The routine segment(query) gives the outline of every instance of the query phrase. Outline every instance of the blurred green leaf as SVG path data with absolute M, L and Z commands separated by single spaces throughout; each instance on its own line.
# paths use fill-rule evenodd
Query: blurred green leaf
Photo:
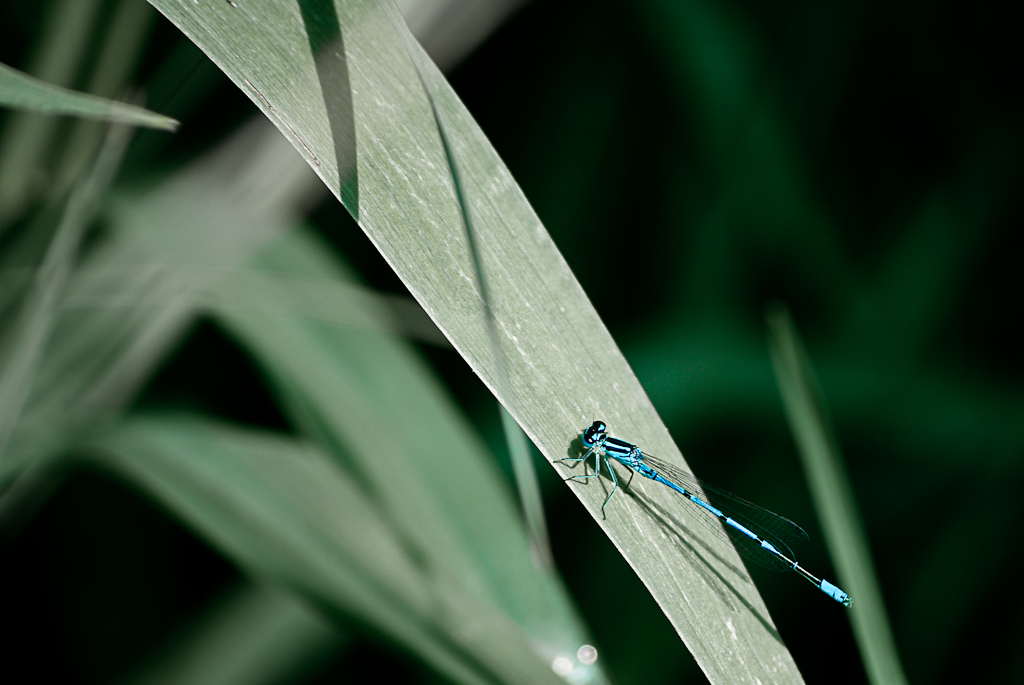
M 295 214 L 294 201 L 308 191 L 308 170 L 279 137 L 263 137 L 258 126 L 246 128 L 218 149 L 145 194 L 121 197 L 110 211 L 111 235 L 76 270 L 68 287 L 76 299 L 95 301 L 114 291 L 138 304 L 134 307 L 95 309 L 67 308 L 62 311 L 25 408 L 24 418 L 14 439 L 21 460 L 30 460 L 98 420 L 120 413 L 201 311 L 199 293 L 271 238 L 291 227 Z
M 8 441 L 20 417 L 36 377 L 36 370 L 47 343 L 51 328 L 86 230 L 93 219 L 100 200 L 114 176 L 130 137 L 130 129 L 116 127 L 111 129 L 91 168 L 77 183 L 67 200 L 46 252 L 34 275 L 17 317 L 4 332 L 0 351 L 0 460 L 5 460 Z
M 56 134 L 59 121 L 56 117 L 40 117 L 36 112 L 15 112 L 6 119 L 0 140 L 0 217 L 0 233 L 4 232 L 10 218 L 18 215 L 27 204 L 42 193 L 47 184 L 48 169 L 51 165 L 48 156 Z M 27 67 L 28 73 L 48 87 L 66 87 L 71 86 L 80 69 L 102 0 L 59 0 L 51 5 L 39 48 Z
M 85 89 L 88 94 L 110 99 L 118 97 L 129 87 L 131 75 L 135 72 L 151 26 L 157 14 L 145 0 L 119 0 L 115 12 L 104 23 L 105 31 L 101 41 L 101 48 Z M 54 185 L 59 190 L 78 174 L 99 140 L 102 129 L 102 122 L 80 117 L 74 124 L 67 141 L 62 145 L 55 171 Z M 179 123 L 163 114 L 157 125 L 148 125 L 149 128 L 166 131 L 176 131 Z
M 73 91 L 46 83 L 0 63 L 0 105 L 13 108 L 24 109 L 44 114 L 56 114 L 92 118 L 106 121 L 171 131 L 175 131 L 179 124 L 176 120 L 136 106 L 84 93 Z
M 344 435 L 340 438 L 367 448 L 361 454 L 377 471 L 382 487 L 413 529 L 404 530 L 406 544 L 414 544 L 441 569 L 458 576 L 467 590 L 499 607 L 526 629 L 546 674 L 554 657 L 574 652 L 586 640 L 558 583 L 533 569 L 521 525 L 496 472 L 451 406 L 431 407 L 445 398 L 410 357 L 385 336 L 374 335 L 339 349 L 294 345 L 275 358 L 265 339 L 288 341 L 292 331 L 334 334 L 347 341 L 359 329 L 387 330 L 395 326 L 392 303 L 342 279 L 338 267 L 324 255 L 329 249 L 297 234 L 272 244 L 261 259 L 265 268 L 239 267 L 245 256 L 275 235 L 288 234 L 288 204 L 297 192 L 286 181 L 294 151 L 276 134 L 260 143 L 259 130 L 249 130 L 210 157 L 142 196 L 122 198 L 115 212 L 111 236 L 75 276 L 75 295 L 61 314 L 65 326 L 35 390 L 31 420 L 24 424 L 22 445 L 35 455 L 58 447 L 38 440 L 40 433 L 81 432 L 103 417 L 115 416 L 194 317 L 210 306 L 236 329 L 262 332 L 242 341 L 269 358 L 268 366 L 284 387 L 316 386 L 313 398 L 336 411 L 348 392 L 364 422 L 361 442 Z M 352 387 L 328 371 L 338 360 L 362 356 L 356 367 L 376 368 L 380 378 Z M 423 435 L 430 435 L 437 464 L 402 488 L 400 475 L 409 476 L 409 457 L 424 450 Z M 382 472 L 381 444 L 405 448 L 409 455 Z M 402 441 L 382 440 L 392 423 L 407 427 Z M 429 656 L 429 650 L 384 626 L 394 637 Z M 472 658 L 485 658 L 498 647 L 493 643 L 476 649 Z M 427 483 L 442 491 L 435 501 Z M 299 173 L 293 187 L 307 185 Z M 458 536 L 469 537 L 467 551 Z M 307 366 L 318 359 L 322 368 Z M 387 388 L 399 388 L 398 398 Z
M 447 676 L 460 683 L 559 683 L 558 679 L 511 623 L 478 599 L 444 569 L 423 563 L 351 478 L 314 445 L 205 420 L 180 417 L 152 417 L 132 419 L 95 440 L 101 462 L 152 494 L 252 575 L 281 584 L 305 596 L 326 610 L 354 614 L 405 644 Z
M 134 675 L 121 681 L 122 685 L 277 685 L 321 663 L 344 644 L 344 634 L 324 616 L 296 596 L 277 588 L 245 582 L 224 593 L 202 617 L 192 622 L 151 662 Z
M 825 408 L 823 396 L 815 380 L 812 368 L 786 309 L 780 305 L 767 312 L 772 359 L 790 427 L 796 441 L 815 505 L 840 582 L 851 596 L 850 618 L 870 681 L 877 685 L 907 682 L 901 666 L 863 527 L 855 500 Z
M 331 446 L 338 459 L 352 468 L 409 541 L 432 566 L 447 569 L 461 584 L 492 602 L 524 629 L 539 652 L 550 664 L 557 656 L 575 653 L 579 646 L 589 641 L 559 583 L 531 563 L 531 551 L 515 508 L 491 458 L 426 368 L 400 340 L 374 332 L 374 326 L 338 328 L 293 315 L 256 314 L 235 308 L 217 307 L 218 318 L 259 360 L 280 392 L 293 421 L 322 444 Z M 349 277 L 316 240 L 303 230 L 286 235 L 259 253 L 250 267 L 288 278 L 331 279 L 343 284 Z M 216 290 L 237 290 L 233 275 L 220 283 Z M 300 300 L 288 309 L 298 313 L 309 309 Z M 292 294 L 309 300 L 316 292 L 294 290 Z

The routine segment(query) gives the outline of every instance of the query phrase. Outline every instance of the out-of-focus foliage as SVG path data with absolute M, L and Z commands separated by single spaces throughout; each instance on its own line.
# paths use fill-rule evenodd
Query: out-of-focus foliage
M 1020 267 L 1024 128 L 1024 54 L 1017 36 L 1021 10 L 1003 2 L 962 7 L 951 3 L 762 3 L 722 0 L 644 0 L 633 3 L 538 2 L 522 13 L 453 76 L 453 83 L 503 156 L 604 318 L 697 475 L 804 524 L 812 538 L 800 561 L 828 576 L 832 573 L 774 380 L 765 339 L 763 308 L 775 298 L 787 302 L 820 378 L 864 522 L 906 675 L 911 683 L 1020 680 L 1024 634 L 1014 620 L 1020 600 L 1005 591 L 1014 583 L 1020 554 L 1006 536 L 1019 525 L 1024 441 L 1024 374 L 1017 333 L 1024 297 Z M 794 578 L 751 570 L 808 682 L 864 682 L 847 617 Z M 647 668 L 647 682 L 669 682 L 678 658 L 643 601 L 623 602 L 609 612 L 598 573 L 577 592 L 595 633 L 619 637 L 604 650 L 619 674 Z M 572 524 L 572 505 L 551 505 L 555 555 L 570 578 L 612 561 Z
M 450 74 L 454 85 L 523 188 L 699 475 L 801 523 L 813 538 L 800 561 L 828 577 L 832 571 L 775 384 L 764 334 L 763 308 L 777 298 L 789 304 L 821 382 L 863 520 L 905 672 L 911 682 L 1012 682 L 1024 678 L 1024 631 L 1013 621 L 1020 599 L 1011 593 L 1020 556 L 1010 537 L 1022 519 L 1019 489 L 1024 445 L 1024 374 L 1016 331 L 1024 299 L 1020 272 L 1024 123 L 1019 11 L 1010 4 L 770 4 L 724 0 L 644 0 L 628 3 L 535 0 Z M 217 682 L 256 682 L 252 665 L 281 682 L 436 680 L 406 644 L 337 615 L 331 629 L 308 606 L 240 581 L 237 559 L 230 562 L 111 472 L 79 468 L 55 473 L 29 470 L 3 494 L 3 578 L 8 589 L 5 632 L 9 669 L 31 666 L 34 682 L 180 682 L 223 644 Z M 198 414 L 227 454 L 237 447 L 218 432 L 225 424 L 330 438 L 334 427 L 309 406 L 309 389 L 286 386 L 276 374 L 274 326 L 252 331 L 236 324 L 261 293 L 274 293 L 270 322 L 288 302 L 303 302 L 310 317 L 323 297 L 339 298 L 327 326 L 357 326 L 371 336 L 402 328 L 391 309 L 351 303 L 352 288 L 249 269 L 222 281 L 311 203 L 290 200 L 288 218 L 252 213 L 258 237 L 244 250 L 202 265 L 186 282 L 129 267 L 138 247 L 111 240 L 117 229 L 105 218 L 86 236 L 84 252 L 127 267 L 73 281 L 66 324 L 51 333 L 64 362 L 39 368 L 54 407 L 89 406 L 85 424 L 120 412 Z M 254 113 L 251 106 L 188 41 L 140 3 L 67 0 L 50 3 L 6 3 L 0 11 L 0 60 L 58 85 L 113 98 L 130 85 L 146 91 L 146 107 L 183 120 L 180 134 L 137 133 L 119 178 L 121 208 L 215 145 Z M 555 559 L 617 682 L 663 683 L 699 681 L 700 673 L 633 572 L 545 465 L 540 465 Z M 92 159 L 102 131 L 96 124 L 5 112 L 0 121 L 0 324 L 12 325 L 74 182 Z M 866 679 L 845 612 L 795 577 L 752 570 L 781 635 L 808 682 L 857 683 Z M 328 201 L 311 215 L 316 230 L 376 288 L 401 293 L 401 285 L 339 208 Z M 489 395 L 450 349 L 422 348 L 498 453 L 501 423 Z M 47 423 L 20 437 L 49 452 L 64 439 L 64 424 Z M 98 318 L 95 304 L 121 298 L 144 302 L 133 317 Z M 85 367 L 73 332 L 108 346 Z M 241 199 L 253 206 L 289 181 L 276 177 Z M 306 331 L 310 343 L 333 349 L 335 334 Z M 141 422 L 132 439 L 163 427 Z M 437 336 L 419 319 L 417 338 Z
M 159 169 L 149 140 L 132 150 L 144 179 L 124 175 L 115 193 L 105 192 L 124 150 L 124 130 L 116 128 L 98 153 L 99 129 L 32 128 L 28 119 L 11 119 L 11 128 L 37 137 L 31 148 L 15 145 L 2 163 L 41 178 L 8 194 L 4 345 L 1 349 L 0 498 L 8 533 L 40 520 L 34 513 L 93 471 L 149 498 L 256 582 L 292 592 L 292 602 L 261 601 L 257 590 L 204 602 L 211 593 L 229 594 L 221 574 L 199 575 L 200 593 L 190 593 L 210 616 L 171 603 L 169 615 L 192 622 L 191 634 L 172 638 L 172 627 L 155 618 L 148 636 L 127 616 L 128 635 L 77 628 L 69 635 L 89 658 L 28 659 L 10 669 L 18 678 L 35 668 L 34 679 L 191 682 L 198 668 L 217 682 L 246 682 L 263 671 L 288 679 L 300 677 L 325 647 L 345 642 L 318 630 L 314 609 L 342 624 L 352 621 L 412 653 L 438 674 L 460 683 L 562 683 L 551 663 L 561 656 L 575 682 L 603 683 L 602 665 L 574 659 L 579 646 L 591 641 L 556 576 L 532 563 L 528 541 L 499 470 L 436 381 L 394 330 L 439 338 L 407 299 L 377 295 L 355 284 L 330 245 L 309 237 L 300 225 L 311 197 L 323 195 L 319 180 L 262 116 L 179 169 Z M 202 316 L 259 361 L 266 380 L 249 373 L 276 413 L 258 419 L 219 412 L 145 387 Z M 118 0 L 96 8 L 106 31 L 95 37 L 99 57 L 88 66 L 90 90 L 102 90 L 130 77 L 120 41 L 144 37 L 152 15 L 142 0 Z M 195 87 L 190 69 L 172 79 L 182 51 L 164 49 L 153 79 L 170 78 L 170 95 Z M 55 2 L 45 31 L 60 33 L 70 9 Z M 243 388 L 226 386 L 237 407 L 258 406 Z M 102 606 L 84 625 L 121 616 Z M 42 53 L 67 51 L 60 42 L 42 41 Z M 228 646 L 222 663 L 208 664 L 220 644 Z M 43 644 L 25 632 L 28 656 Z M 102 574 L 113 575 L 123 556 L 115 556 Z M 136 579 L 160 587 L 148 573 Z M 103 596 L 90 588 L 85 601 Z

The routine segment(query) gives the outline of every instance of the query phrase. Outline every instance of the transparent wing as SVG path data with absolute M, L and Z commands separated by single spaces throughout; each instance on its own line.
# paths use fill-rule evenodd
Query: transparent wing
M 703 493 L 705 501 L 773 545 L 783 554 L 795 561 L 790 545 L 808 542 L 807 532 L 794 522 L 748 501 L 707 483 L 680 469 L 647 454 L 643 454 L 644 461 L 666 479 L 699 496 Z M 722 524 L 715 515 L 688 501 L 691 513 L 719 538 L 729 541 L 746 558 L 771 570 L 784 571 L 791 570 L 791 566 L 747 536 L 736 530 Z

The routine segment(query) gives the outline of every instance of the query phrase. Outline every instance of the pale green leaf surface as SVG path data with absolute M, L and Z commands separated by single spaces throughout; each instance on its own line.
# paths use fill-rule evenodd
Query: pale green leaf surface
M 224 593 L 201 617 L 193 621 L 154 658 L 131 676 L 120 681 L 122 685 L 276 685 L 325 661 L 344 644 L 344 634 L 321 613 L 291 593 L 271 586 L 243 582 Z
M 96 96 L 51 85 L 6 65 L 0 64 L 0 106 L 29 110 L 39 113 L 65 115 L 99 119 L 111 122 L 170 131 L 175 131 L 179 123 L 172 118 L 135 106 Z
M 95 440 L 101 462 L 146 490 L 254 576 L 268 579 L 299 592 L 324 608 L 358 616 L 414 649 L 438 670 L 461 683 L 560 683 L 547 664 L 539 660 L 513 624 L 478 600 L 442 570 L 422 563 L 362 492 L 362 488 L 315 446 L 205 420 L 174 417 L 135 418 Z
M 499 607 L 529 634 L 536 649 L 550 664 L 558 656 L 572 655 L 588 640 L 564 591 L 553 578 L 535 567 L 519 517 L 493 461 L 433 377 L 402 341 L 372 331 L 373 327 L 340 329 L 292 316 L 256 315 L 227 307 L 218 311 L 220 320 L 256 355 L 287 401 L 294 421 L 325 445 L 334 445 L 340 459 L 352 464 L 410 541 L 420 546 L 419 553 L 458 578 L 458 582 Z M 306 232 L 292 232 L 263 250 L 251 267 L 290 278 L 345 279 L 345 273 Z M 218 284 L 217 290 L 236 290 L 231 277 Z M 298 303 L 289 309 L 302 312 L 308 306 Z M 582 673 L 596 669 L 577 664 Z
M 841 585 L 851 596 L 850 618 L 869 679 L 877 685 L 906 683 L 871 556 L 867 539 L 839 450 L 810 361 L 786 309 L 779 306 L 768 312 L 771 356 L 788 421 L 797 444 L 816 510 L 821 521 L 828 547 Z
M 449 167 L 438 134 L 438 125 L 448 132 L 462 176 L 466 208 L 477 232 L 481 264 L 487 275 L 508 369 L 510 396 L 499 397 L 548 460 L 564 458 L 583 427 L 597 417 L 607 421 L 616 435 L 641 443 L 648 452 L 676 461 L 679 453 L 613 341 L 507 170 L 452 90 L 417 46 L 412 60 L 393 6 L 369 1 L 308 3 L 338 35 L 308 37 L 299 4 L 193 3 L 176 0 L 155 0 L 154 4 L 203 49 L 289 139 L 346 206 L 427 312 L 488 386 L 496 390 L 494 359 L 488 342 L 482 302 Z M 602 481 L 571 485 L 644 581 L 712 682 L 800 682 L 796 666 L 773 628 L 768 613 L 734 552 L 692 522 L 668 492 L 652 483 L 633 483 L 636 497 L 618 496 L 602 520 L 598 511 L 607 485 Z M 674 513 L 678 523 L 658 523 L 641 504 L 650 501 Z
M 612 339 L 507 170 L 447 83 L 417 46 L 411 58 L 393 6 L 367 1 L 310 3 L 339 26 L 339 35 L 317 36 L 315 58 L 298 4 L 194 3 L 177 0 L 154 0 L 153 4 L 198 44 L 280 129 L 345 204 L 418 301 L 493 392 L 496 388 L 494 362 L 472 259 L 438 126 L 446 129 L 462 176 L 464 199 L 477 236 L 508 371 L 509 396 L 498 397 L 551 462 L 567 456 L 581 429 L 595 418 L 606 419 L 614 433 L 663 458 L 680 462 L 681 456 Z M 634 482 L 631 493 L 618 495 L 602 520 L 599 509 L 608 487 L 604 480 L 571 486 L 645 583 L 712 682 L 800 682 L 800 676 L 735 552 L 694 522 L 671 494 L 655 484 Z M 651 516 L 656 506 L 672 513 L 672 520 Z

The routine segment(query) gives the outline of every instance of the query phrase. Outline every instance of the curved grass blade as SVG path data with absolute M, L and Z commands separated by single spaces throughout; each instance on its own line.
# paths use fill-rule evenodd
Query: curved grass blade
M 453 151 L 436 103 L 425 78 L 423 68 L 417 59 L 418 51 L 413 45 L 411 32 L 403 30 L 405 24 L 394 5 L 386 3 L 385 8 L 394 27 L 403 40 L 411 61 L 416 67 L 420 82 L 428 99 L 444 153 L 472 260 L 476 281 L 484 306 L 487 334 L 494 363 L 494 378 L 498 389 L 497 396 L 512 404 L 516 402 L 515 394 L 508 382 L 508 373 L 500 340 L 492 299 L 489 293 L 488 278 L 480 255 L 472 217 L 461 187 L 459 163 Z M 537 476 L 524 433 L 511 414 L 499 403 L 499 411 L 519 496 L 530 537 L 534 558 L 540 567 L 549 572 L 553 571 L 554 566 Z
M 682 460 L 644 392 L 546 232 L 492 147 L 438 70 L 414 43 L 414 64 L 399 26 L 395 27 L 384 4 L 375 0 L 314 3 L 338 33 L 328 70 L 298 6 L 285 3 L 193 3 L 180 0 L 153 0 L 153 4 L 202 48 L 275 124 L 343 203 L 438 326 L 551 463 L 568 455 L 582 427 L 599 414 L 665 459 Z M 570 485 L 641 578 L 712 682 L 801 682 L 800 675 L 734 550 L 708 533 L 664 527 L 636 502 L 623 502 L 599 518 L 604 484 L 591 480 L 592 486 Z M 462 219 L 463 207 L 473 218 L 479 261 L 485 271 L 511 390 L 518 401 L 502 394 L 474 264 Z M 449 172 L 448 156 L 456 158 L 460 174 L 461 206 Z M 636 485 L 654 500 L 668 504 L 670 495 L 644 484 Z M 440 123 L 451 145 L 447 156 L 437 131 Z M 322 76 L 341 73 L 343 62 L 345 82 Z M 420 86 L 421 76 L 431 97 Z

